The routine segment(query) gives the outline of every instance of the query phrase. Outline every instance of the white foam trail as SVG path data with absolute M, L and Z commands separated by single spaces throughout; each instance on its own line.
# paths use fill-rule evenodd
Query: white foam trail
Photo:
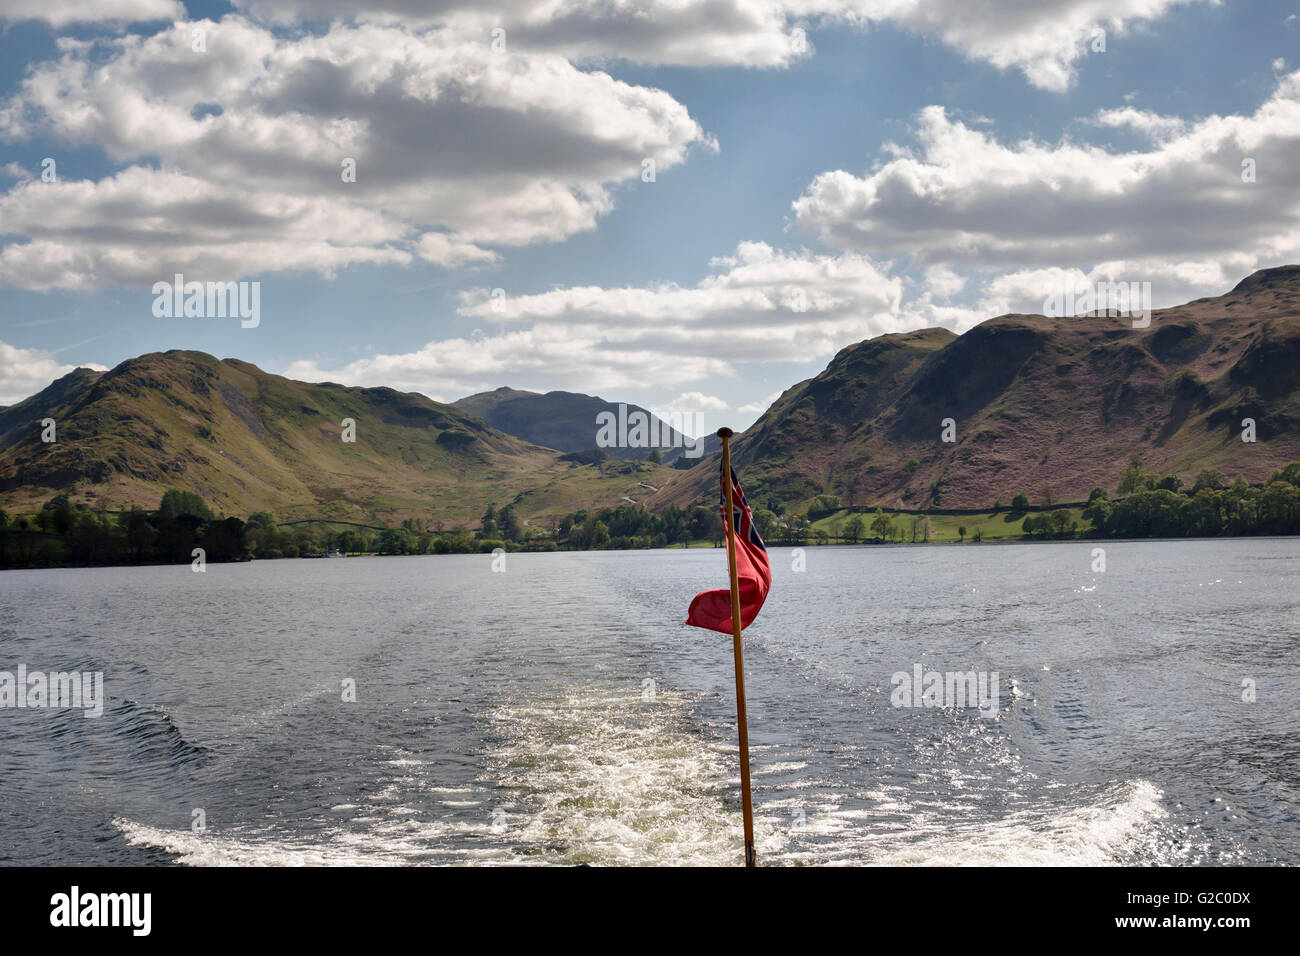
M 130 845 L 141 847 L 154 847 L 172 855 L 181 863 L 194 866 L 377 866 L 401 864 L 404 859 L 362 848 L 347 848 L 329 844 L 286 843 L 273 840 L 259 841 L 209 833 L 197 834 L 187 830 L 165 830 L 118 818 L 112 821 Z
M 1050 866 L 1092 866 L 1119 865 L 1131 851 L 1151 837 L 1151 825 L 1166 816 L 1159 791 L 1152 783 L 1139 779 L 1112 789 L 1095 803 L 1050 810 L 1031 808 L 1010 814 L 1002 821 L 965 826 L 949 822 L 917 839 L 917 828 L 882 838 L 870 861 L 874 864 L 893 865 L 989 866 L 1006 865 Z
M 731 766 L 685 725 L 685 699 L 661 692 L 648 702 L 637 696 L 619 697 L 600 690 L 576 690 L 565 694 L 505 705 L 490 713 L 490 721 L 502 744 L 489 756 L 490 772 L 502 791 L 497 806 L 507 814 L 502 840 L 521 846 L 525 853 L 542 855 L 540 862 L 609 864 L 710 865 L 735 863 L 741 838 L 739 810 L 723 802 Z
M 702 733 L 688 722 L 690 700 L 661 690 L 652 701 L 599 688 L 577 688 L 500 705 L 484 715 L 496 744 L 485 756 L 486 768 L 473 788 L 450 787 L 401 762 L 361 804 L 336 804 L 334 821 L 315 837 L 288 836 L 272 831 L 208 833 L 164 830 L 121 819 L 113 821 L 131 845 L 160 848 L 187 865 L 379 865 L 445 863 L 575 865 L 737 865 L 742 841 L 735 746 Z M 1021 786 L 997 767 L 918 767 L 910 785 L 882 785 L 870 793 L 854 792 L 833 780 L 805 779 L 777 784 L 784 795 L 765 794 L 764 779 L 776 774 L 800 775 L 804 762 L 778 759 L 755 772 L 756 835 L 760 860 L 764 864 L 937 865 L 1109 865 L 1160 849 L 1163 795 L 1147 780 L 1130 781 L 1071 805 L 1067 787 L 1020 797 Z M 1014 808 L 997 820 L 988 820 L 990 790 L 1005 791 Z M 425 817 L 439 808 L 461 811 L 442 820 Z M 358 815 L 339 820 L 338 811 L 359 811 Z

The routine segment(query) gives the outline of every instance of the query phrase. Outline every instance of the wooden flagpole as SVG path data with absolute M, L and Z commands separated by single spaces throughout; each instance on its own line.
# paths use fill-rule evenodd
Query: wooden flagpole
M 742 648 L 742 631 L 739 601 L 733 495 L 730 459 L 730 440 L 734 432 L 729 428 L 723 427 L 716 432 L 722 443 L 722 468 L 726 502 L 725 522 L 729 568 L 734 661 L 738 719 L 739 753 L 741 776 L 746 867 L 754 867 L 756 863 L 754 843 L 747 727 Z

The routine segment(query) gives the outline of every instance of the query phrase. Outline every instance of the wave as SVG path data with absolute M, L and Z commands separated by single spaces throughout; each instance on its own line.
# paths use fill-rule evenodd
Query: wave
M 396 865 L 405 861 L 399 856 L 389 856 L 364 846 L 346 847 L 329 843 L 289 842 L 272 838 L 263 839 L 245 838 L 207 833 L 198 834 L 191 831 L 162 829 L 116 817 L 112 822 L 129 845 L 138 847 L 159 849 L 175 858 L 176 862 L 192 866 L 375 866 Z
M 385 762 L 390 769 L 361 800 L 333 805 L 327 819 L 299 822 L 316 830 L 277 828 L 204 833 L 161 829 L 121 818 L 112 821 L 130 845 L 160 849 L 185 865 L 388 865 L 471 863 L 494 865 L 738 865 L 742 827 L 735 745 L 693 721 L 694 699 L 661 691 L 651 700 L 595 687 L 574 687 L 502 703 L 481 715 L 488 728 L 484 768 L 472 787 L 450 786 L 433 765 L 400 750 Z M 804 762 L 780 758 L 764 766 L 762 748 L 755 748 L 755 823 L 760 865 L 997 865 L 1090 866 L 1167 860 L 1177 843 L 1165 829 L 1163 795 L 1153 783 L 1141 779 L 1118 783 L 1081 798 L 1078 788 L 1019 786 L 990 771 L 944 767 L 864 793 L 842 781 L 823 780 Z M 993 805 L 1005 808 L 990 820 Z
M 730 768 L 724 753 L 709 744 L 687 724 L 687 699 L 661 692 L 651 700 L 609 693 L 600 689 L 576 688 L 568 692 L 501 705 L 487 716 L 498 745 L 489 754 L 486 781 L 496 784 L 497 799 L 492 808 L 500 840 L 541 863 L 580 864 L 712 865 L 732 859 L 741 816 L 728 797 Z
M 872 865 L 1000 866 L 1107 866 L 1128 863 L 1137 855 L 1158 853 L 1162 835 L 1153 825 L 1166 817 L 1160 790 L 1147 780 L 1135 780 L 1112 786 L 1093 801 L 1074 806 L 1032 807 L 1013 812 L 1000 821 L 966 824 L 947 822 L 941 827 L 921 826 L 919 838 L 917 830 L 878 838 L 869 855 Z
M 186 739 L 170 714 L 159 707 L 144 704 L 132 699 L 112 699 L 104 711 L 110 722 L 110 734 L 127 745 L 134 759 L 158 763 L 172 770 L 192 770 L 206 763 L 210 756 L 210 750 Z

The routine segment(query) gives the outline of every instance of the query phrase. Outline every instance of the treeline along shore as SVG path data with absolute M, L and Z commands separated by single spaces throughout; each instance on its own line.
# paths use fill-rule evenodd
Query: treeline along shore
M 512 506 L 488 507 L 476 530 L 436 530 L 428 523 L 411 517 L 395 528 L 329 521 L 277 524 L 273 515 L 261 511 L 244 518 L 216 514 L 198 494 L 178 489 L 166 491 L 156 510 L 95 511 L 56 495 L 36 514 L 11 515 L 0 509 L 0 569 L 191 563 L 201 554 L 203 561 L 224 562 L 318 556 L 326 553 L 392 555 L 471 553 L 509 551 L 614 550 L 722 545 L 723 531 L 718 509 L 701 505 L 686 509 L 669 506 L 656 513 L 634 504 L 576 512 L 554 520 L 546 527 L 521 523 Z M 905 511 L 878 506 L 840 508 L 837 500 L 823 495 L 799 511 L 772 500 L 755 504 L 755 522 L 766 541 L 774 545 L 926 543 L 1048 539 L 1169 538 L 1300 534 L 1300 461 L 1289 464 L 1260 486 L 1229 480 L 1217 471 L 1203 471 L 1189 488 L 1178 477 L 1151 474 L 1134 458 L 1121 476 L 1114 497 L 1105 489 L 1095 488 L 1086 503 L 1031 502 L 1024 492 L 1011 496 L 1009 505 L 996 503 L 986 512 Z

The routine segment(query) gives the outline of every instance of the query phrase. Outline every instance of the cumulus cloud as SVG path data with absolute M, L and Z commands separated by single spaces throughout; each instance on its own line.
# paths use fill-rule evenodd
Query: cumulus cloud
M 177 19 L 185 16 L 184 6 L 177 0 L 97 0 L 90 2 L 83 0 L 7 0 L 0 10 L 0 22 L 10 21 L 40 20 L 57 29 L 76 23 L 127 23 Z
M 440 401 L 451 401 L 463 395 L 494 388 L 507 381 L 542 390 L 573 388 L 578 381 L 586 391 L 623 390 L 631 386 L 674 385 L 731 374 L 729 366 L 723 361 L 699 355 L 666 354 L 652 344 L 637 348 L 612 347 L 603 333 L 590 327 L 546 324 L 512 332 L 432 341 L 414 352 L 373 355 L 338 367 L 313 359 L 292 362 L 282 373 L 292 378 L 313 382 L 328 381 L 359 385 L 387 385 L 401 390 L 418 391 Z
M 669 386 L 733 374 L 736 363 L 803 361 L 829 355 L 848 344 L 873 335 L 904 329 L 897 314 L 903 285 L 865 255 L 830 256 L 777 250 L 761 242 L 741 243 L 734 254 L 714 260 L 715 272 L 691 288 L 667 284 L 618 288 L 572 287 L 501 298 L 482 288 L 462 293 L 460 313 L 490 323 L 524 327 L 495 335 L 431 342 L 414 353 L 366 358 L 333 370 L 313 362 L 295 363 L 285 374 L 312 380 L 333 379 L 349 384 L 394 384 L 435 396 L 461 394 L 499 385 L 502 380 L 527 381 L 532 388 L 571 386 L 576 377 L 587 389 Z
M 741 242 L 733 255 L 712 260 L 717 271 L 691 288 L 672 284 L 610 288 L 589 286 L 561 288 L 533 294 L 493 297 L 487 288 L 462 291 L 460 313 L 499 322 L 557 322 L 609 331 L 608 349 L 654 348 L 665 354 L 706 354 L 728 361 L 788 361 L 793 354 L 808 357 L 825 354 L 866 335 L 896 330 L 891 319 L 901 297 L 902 283 L 864 254 L 832 256 L 778 250 L 762 242 Z
M 1018 69 L 1036 87 L 1054 91 L 1066 91 L 1077 79 L 1077 64 L 1102 39 L 1107 50 L 1136 25 L 1158 20 L 1174 8 L 1201 0 L 984 0 L 848 0 L 849 15 L 887 21 L 926 36 L 936 36 L 971 59 L 985 61 L 1000 69 Z
M 271 195 L 216 183 L 179 173 L 135 166 L 100 181 L 24 182 L 0 197 L 0 219 L 7 231 L 21 233 L 28 239 L 0 247 L 0 281 L 34 290 L 67 289 L 92 292 L 107 280 L 151 284 L 178 271 L 193 279 L 233 278 L 252 273 L 290 269 L 310 270 L 329 276 L 337 269 L 358 262 L 405 264 L 411 254 L 389 245 L 404 229 L 397 219 L 358 204 L 287 194 Z
M 924 274 L 925 287 L 928 292 L 941 299 L 948 299 L 962 291 L 966 284 L 966 279 L 944 264 L 937 264 L 927 268 Z
M 115 162 L 136 164 L 104 181 L 56 184 L 64 193 L 39 196 L 40 183 L 20 184 L 2 200 L 27 241 L 5 247 L 5 280 L 38 288 L 85 288 L 210 262 L 226 272 L 211 278 L 232 279 L 250 269 L 305 268 L 327 273 L 350 262 L 425 260 L 448 266 L 491 263 L 496 254 L 484 247 L 560 240 L 591 227 L 613 205 L 612 186 L 638 178 L 646 157 L 661 171 L 683 162 L 691 146 L 714 146 L 681 104 L 662 91 L 620 82 L 604 73 L 578 70 L 560 55 L 493 52 L 488 42 L 438 30 L 417 33 L 396 25 L 334 26 L 321 35 L 279 36 L 236 15 L 217 22 L 178 23 L 149 37 L 134 35 L 87 41 L 60 40 L 61 57 L 33 67 L 18 93 L 0 107 L 0 138 L 15 140 L 43 136 L 72 145 L 100 145 Z M 87 223 L 42 214 L 72 199 L 90 203 Z M 162 188 L 156 201 L 132 188 Z M 203 31 L 204 53 L 194 50 L 195 29 Z M 58 262 L 71 267 L 64 281 L 56 276 Z M 29 282 L 25 268 L 45 262 Z
M 917 120 L 918 151 L 892 145 L 892 157 L 861 177 L 838 169 L 819 175 L 794 205 L 795 223 L 832 246 L 846 250 L 910 255 L 915 266 L 943 265 L 1032 277 L 1041 269 L 1066 268 L 1106 278 L 1153 281 L 1169 300 L 1180 294 L 1219 292 L 1253 269 L 1295 260 L 1300 254 L 1300 169 L 1293 160 L 1300 146 L 1300 74 L 1282 77 L 1274 94 L 1251 115 L 1211 116 L 1184 124 L 1124 109 L 1108 114 L 1114 123 L 1146 125 L 1155 135 L 1151 146 L 1121 152 L 1067 141 L 1051 144 L 1028 140 L 1008 145 L 950 118 L 941 106 L 926 107 Z M 1243 163 L 1254 171 L 1254 181 L 1244 174 Z M 1000 291 L 1014 301 L 1009 285 Z
M 813 52 L 805 28 L 887 24 L 940 40 L 968 57 L 987 62 L 1001 69 L 1018 69 L 1036 86 L 1064 91 L 1076 80 L 1076 65 L 1102 29 L 1112 43 L 1135 25 L 1154 21 L 1181 4 L 1216 0 L 940 0 L 491 0 L 361 0 L 235 0 L 235 5 L 254 17 L 281 24 L 348 18 L 422 26 L 439 25 L 483 33 L 503 27 L 506 42 L 525 50 L 543 50 L 578 59 L 620 58 L 642 63 L 696 66 L 782 67 Z
M 420 237 L 416 251 L 421 258 L 436 265 L 448 267 L 457 267 L 467 265 L 487 265 L 496 263 L 501 259 L 498 254 L 490 250 L 483 249 L 470 242 L 454 239 L 443 233 L 430 232 Z
M 737 408 L 738 412 L 760 415 L 766 411 L 781 395 L 782 391 L 776 391 L 759 400 L 742 405 Z
M 57 361 L 50 352 L 36 349 L 19 348 L 0 341 L 0 406 L 12 405 L 42 390 L 54 380 L 74 370 L 77 366 L 63 364 Z M 84 366 L 102 371 L 106 370 L 105 366 L 92 364 Z
M 682 392 L 682 393 L 667 403 L 655 406 L 651 411 L 656 415 L 665 419 L 671 416 L 690 415 L 699 412 L 727 409 L 728 405 L 724 399 L 697 391 Z
M 1187 122 L 1179 117 L 1165 116 L 1131 107 L 1098 111 L 1093 121 L 1100 126 L 1114 128 L 1128 128 L 1157 141 L 1165 141 L 1185 134 L 1187 130 Z
M 654 65 L 780 67 L 812 52 L 810 42 L 793 34 L 800 6 L 810 6 L 814 15 L 832 3 L 799 4 L 770 0 L 495 0 L 362 0 L 234 0 L 234 5 L 252 17 L 279 24 L 346 19 L 423 27 L 436 25 L 462 32 L 486 36 L 494 29 L 504 29 L 503 42 L 511 49 L 556 53 L 577 60 L 622 59 Z

